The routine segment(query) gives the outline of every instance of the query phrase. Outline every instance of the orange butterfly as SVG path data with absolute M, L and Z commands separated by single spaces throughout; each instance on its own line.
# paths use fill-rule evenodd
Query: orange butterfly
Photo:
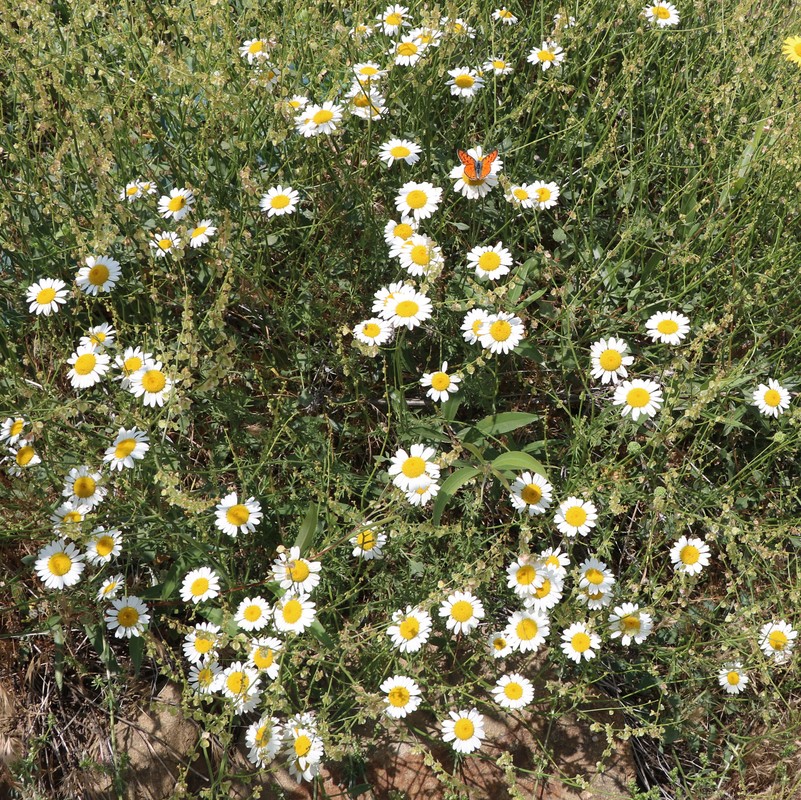
M 459 159 L 464 166 L 464 174 L 467 179 L 473 181 L 477 181 L 484 180 L 490 173 L 492 164 L 496 159 L 498 155 L 498 150 L 496 149 L 488 153 L 479 160 L 471 156 L 464 150 L 458 149 L 457 154 Z

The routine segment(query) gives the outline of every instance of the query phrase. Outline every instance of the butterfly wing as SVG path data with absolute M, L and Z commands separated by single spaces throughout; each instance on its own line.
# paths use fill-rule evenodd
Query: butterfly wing
M 498 156 L 498 150 L 496 149 L 486 155 L 482 160 L 479 174 L 479 178 L 483 180 L 489 175 L 493 163 Z
M 470 180 L 477 180 L 479 164 L 476 160 L 465 151 L 460 149 L 457 151 L 457 155 L 464 167 L 464 175 Z

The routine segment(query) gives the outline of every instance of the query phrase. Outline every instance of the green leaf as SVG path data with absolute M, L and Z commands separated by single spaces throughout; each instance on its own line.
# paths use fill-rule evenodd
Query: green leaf
M 508 470 L 513 471 L 527 470 L 536 472 L 547 478 L 546 471 L 542 463 L 527 453 L 522 451 L 509 451 L 500 455 L 493 460 L 491 464 L 493 470 L 500 471 Z
M 319 503 L 310 504 L 295 541 L 294 546 L 299 547 L 301 555 L 307 552 L 317 528 L 319 509 Z
M 310 629 L 314 636 L 327 648 L 331 650 L 336 649 L 336 644 L 329 634 L 325 630 L 319 620 L 315 619 L 313 623 L 311 624 Z
M 105 625 L 101 622 L 86 624 L 83 627 L 89 641 L 97 654 L 110 673 L 119 673 L 119 666 L 105 636 Z
M 533 423 L 540 418 L 537 415 L 524 412 L 504 412 L 499 414 L 489 416 L 484 418 L 475 425 L 475 429 L 486 436 L 495 436 L 513 431 L 517 429 Z
M 513 306 L 519 299 L 528 277 L 529 273 L 536 265 L 536 259 L 528 258 L 516 272 L 511 282 L 511 287 L 507 294 L 508 301 Z
M 460 487 L 468 481 L 481 474 L 481 470 L 474 467 L 463 467 L 453 473 L 445 480 L 441 486 L 433 508 L 432 521 L 432 525 L 439 525 L 442 513 L 447 502 Z
M 452 396 L 442 404 L 441 409 L 442 415 L 446 422 L 451 422 L 455 419 L 458 408 L 461 402 L 460 398 L 456 396 Z
M 540 298 L 548 291 L 548 287 L 544 287 L 528 295 L 520 302 L 511 309 L 515 312 L 517 312 L 525 309 L 534 302 Z
M 138 676 L 140 672 L 144 656 L 144 641 L 142 636 L 131 636 L 129 642 L 129 652 L 134 669 L 135 675 Z

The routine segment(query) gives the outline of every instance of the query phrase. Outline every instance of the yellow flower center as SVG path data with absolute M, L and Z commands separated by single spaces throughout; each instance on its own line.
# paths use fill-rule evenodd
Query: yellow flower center
M 356 543 L 359 548 L 365 551 L 373 550 L 377 543 L 377 538 L 372 530 L 367 530 L 358 534 L 356 538 Z
M 294 624 L 300 620 L 303 612 L 303 608 L 299 600 L 293 598 L 284 604 L 282 610 L 282 614 L 285 622 L 289 624 Z
M 520 187 L 516 187 L 512 192 L 513 196 L 519 201 L 524 201 L 529 199 L 529 195 L 527 191 Z
M 456 721 L 454 728 L 454 733 L 457 738 L 463 741 L 469 740 L 473 737 L 475 729 L 473 722 L 468 719 L 463 718 Z
M 302 734 L 296 738 L 294 744 L 294 749 L 297 757 L 300 758 L 306 756 L 311 749 L 312 742 L 310 738 L 304 734 Z
M 523 695 L 523 688 L 518 682 L 509 682 L 504 687 L 504 693 L 507 698 L 514 701 L 520 699 Z
M 550 200 L 552 195 L 551 191 L 548 188 L 543 187 L 536 189 L 537 202 L 544 203 Z
M 122 627 L 127 628 L 133 627 L 138 623 L 140 616 L 138 611 L 130 605 L 119 610 L 117 617 L 119 623 Z
M 142 378 L 142 385 L 146 392 L 155 394 L 160 392 L 165 388 L 166 382 L 166 377 L 160 370 L 154 369 L 146 371 Z
M 263 747 L 266 739 L 268 735 L 268 725 L 262 725 L 257 730 L 254 738 L 254 742 L 257 747 Z
M 18 466 L 23 467 L 27 466 L 31 461 L 36 453 L 32 446 L 22 446 L 17 452 L 15 459 Z
M 399 56 L 409 57 L 414 55 L 418 53 L 419 48 L 417 44 L 413 42 L 400 42 L 397 47 L 397 52 Z
M 502 637 L 497 637 L 493 639 L 493 648 L 498 651 L 505 649 L 507 645 L 506 639 Z
M 485 320 L 480 317 L 473 321 L 472 326 L 472 331 L 474 335 L 478 336 L 479 331 L 483 324 Z
M 781 396 L 778 390 L 770 389 L 766 391 L 763 397 L 763 401 L 767 406 L 772 407 L 776 407 L 780 404 L 781 400 Z
M 538 599 L 542 599 L 546 597 L 550 594 L 552 585 L 550 581 L 546 578 L 538 589 L 535 590 L 535 595 Z
M 445 373 L 440 371 L 433 374 L 431 378 L 431 384 L 434 389 L 438 391 L 445 391 L 451 384 L 451 378 Z
M 700 553 L 699 549 L 697 547 L 688 544 L 683 547 L 680 553 L 680 559 L 684 565 L 694 565 L 699 561 Z
M 60 552 L 49 557 L 48 562 L 48 569 L 51 574 L 60 577 L 68 573 L 72 566 L 72 560 L 66 553 Z
M 489 251 L 482 254 L 479 258 L 477 263 L 480 268 L 486 272 L 492 272 L 501 266 L 501 259 L 500 255 L 493 251 Z
M 134 438 L 129 438 L 121 441 L 116 445 L 114 455 L 117 460 L 121 460 L 129 456 L 135 449 L 137 442 Z
M 574 650 L 579 653 L 583 653 L 590 648 L 591 641 L 589 636 L 583 632 L 579 632 L 574 634 L 571 640 L 571 645 Z
M 416 189 L 409 192 L 406 197 L 406 202 L 409 207 L 416 210 L 424 207 L 428 201 L 427 195 L 423 190 Z
M 543 50 L 539 50 L 537 55 L 539 60 L 542 62 L 553 62 L 555 57 L 554 53 L 545 49 L 541 49 Z
M 490 335 L 496 342 L 504 342 L 509 338 L 512 332 L 512 328 L 509 322 L 505 320 L 498 320 L 491 324 L 489 331 Z
M 243 615 L 244 619 L 250 622 L 254 622 L 260 619 L 262 615 L 262 610 L 260 606 L 256 604 L 251 604 L 245 608 Z
M 116 589 L 118 585 L 118 581 L 111 581 L 105 586 L 101 590 L 103 595 L 105 596 L 111 593 Z
M 645 388 L 637 387 L 629 390 L 626 399 L 628 405 L 633 408 L 642 408 L 648 405 L 651 399 L 650 393 Z
M 18 436 L 22 431 L 24 427 L 24 419 L 16 419 L 11 426 L 9 433 L 10 433 L 10 436 Z
M 126 375 L 130 375 L 135 372 L 141 369 L 143 363 L 141 358 L 134 356 L 125 360 L 123 366 L 123 371 Z
M 666 7 L 657 5 L 652 8 L 652 12 L 655 17 L 661 20 L 668 19 L 670 16 L 670 12 Z
M 500 9 L 499 12 L 498 16 L 501 18 L 505 19 L 509 19 L 513 16 L 511 12 L 505 9 Z
M 210 686 L 213 681 L 215 677 L 213 672 L 210 667 L 204 667 L 203 669 L 199 670 L 197 678 L 198 684 L 206 687 Z
M 294 582 L 300 583 L 306 580 L 310 574 L 310 571 L 309 567 L 305 561 L 300 559 L 288 564 L 286 568 L 286 576 Z
M 518 638 L 522 641 L 529 641 L 535 638 L 538 633 L 538 624 L 530 618 L 526 617 L 518 622 L 515 630 Z
M 404 619 L 399 626 L 399 633 L 401 637 L 407 641 L 413 639 L 418 635 L 420 627 L 417 619 L 411 616 Z
M 533 483 L 529 483 L 521 490 L 521 498 L 527 505 L 536 505 L 542 498 L 542 491 L 540 487 Z
M 414 317 L 420 310 L 419 304 L 415 301 L 411 300 L 403 300 L 397 304 L 395 312 L 398 317 L 407 318 Z
M 369 99 L 364 93 L 360 93 L 353 97 L 352 101 L 355 106 L 361 108 L 366 108 L 370 103 Z
M 232 694 L 239 695 L 246 693 L 250 682 L 248 676 L 242 671 L 236 671 L 227 676 L 226 681 L 226 685 L 228 689 Z
M 405 240 L 409 238 L 414 234 L 414 230 L 410 224 L 406 223 L 398 223 L 393 230 L 393 235 L 398 238 Z
M 676 333 L 679 329 L 679 325 L 674 320 L 670 319 L 663 319 L 658 323 L 657 328 L 658 331 L 663 334 L 672 334 Z
M 537 574 L 533 566 L 526 564 L 519 568 L 516 573 L 516 580 L 518 584 L 528 586 L 536 579 Z
M 622 363 L 622 356 L 619 351 L 612 349 L 606 349 L 599 355 L 599 364 L 603 370 L 612 372 L 618 369 Z
M 92 353 L 87 353 L 78 357 L 73 368 L 76 374 L 81 375 L 88 375 L 94 370 L 97 362 L 96 356 Z
M 472 87 L 475 83 L 475 79 L 468 74 L 463 73 L 455 78 L 454 83 L 460 88 L 464 89 L 468 89 Z
M 425 472 L 426 466 L 426 462 L 423 458 L 411 456 L 404 461 L 401 470 L 404 475 L 409 478 L 416 478 L 420 476 Z
M 621 629 L 624 633 L 629 635 L 638 633 L 641 628 L 641 622 L 639 617 L 635 615 L 627 615 L 620 619 L 619 624 Z
M 392 12 L 386 16 L 384 21 L 388 25 L 392 26 L 396 26 L 401 25 L 403 21 L 403 17 L 401 13 L 396 12 Z
M 378 75 L 379 71 L 376 67 L 369 65 L 364 65 L 360 70 L 360 75 L 367 77 L 372 77 Z
M 470 602 L 460 600 L 453 604 L 450 614 L 458 623 L 464 623 L 473 617 L 473 608 Z
M 788 643 L 788 638 L 785 633 L 779 630 L 774 630 L 769 635 L 768 642 L 772 649 L 777 650 L 783 650 Z
M 726 677 L 726 679 L 729 685 L 735 686 L 740 683 L 740 677 L 738 672 L 734 671 L 728 671 Z
M 249 45 L 248 49 L 248 53 L 252 54 L 256 54 L 264 50 L 264 45 L 263 41 L 259 40 L 255 40 Z
M 169 251 L 172 247 L 173 243 L 172 239 L 168 238 L 162 238 L 158 240 L 158 245 L 161 249 L 165 251 Z
M 254 662 L 257 667 L 262 670 L 265 670 L 271 667 L 274 661 L 274 656 L 273 651 L 269 648 L 259 647 L 254 653 Z
M 250 512 L 246 506 L 242 504 L 237 504 L 226 510 L 226 520 L 231 524 L 238 527 L 247 523 L 250 517 Z
M 379 325 L 375 323 L 368 323 L 362 326 L 362 331 L 363 335 L 369 338 L 375 338 L 380 335 L 381 329 Z
M 558 569 L 562 566 L 561 565 L 558 557 L 552 554 L 547 557 L 545 561 L 546 565 L 554 567 Z
M 91 284 L 97 286 L 102 286 L 109 278 L 110 272 L 107 266 L 103 264 L 95 264 L 90 270 L 88 274 L 88 279 Z
M 171 212 L 175 212 L 179 211 L 185 207 L 186 203 L 186 198 L 182 195 L 177 195 L 169 200 L 168 204 L 168 208 Z
M 134 196 L 139 193 L 139 187 L 135 185 L 133 186 L 129 186 L 126 190 L 126 195 L 129 196 Z
M 565 512 L 564 517 L 567 524 L 573 527 L 580 527 L 586 523 L 587 519 L 587 512 L 580 506 L 572 506 Z
M 56 291 L 53 287 L 49 287 L 39 291 L 36 298 L 36 302 L 40 305 L 46 305 L 52 302 L 56 295 Z
M 210 583 L 208 577 L 198 577 L 190 584 L 190 591 L 193 597 L 199 597 L 205 594 L 209 589 Z
M 584 576 L 591 585 L 597 586 L 601 585 L 604 580 L 604 575 L 601 571 L 596 568 L 590 568 L 585 572 Z
M 98 556 L 105 558 L 113 551 L 115 544 L 114 537 L 107 535 L 105 535 L 100 537 L 96 540 L 95 545 Z
M 93 496 L 96 490 L 96 482 L 91 476 L 81 476 L 76 479 L 73 484 L 73 493 L 80 498 L 85 499 Z
M 399 686 L 394 686 L 388 693 L 387 699 L 391 706 L 402 708 L 406 706 L 410 699 L 410 693 L 405 687 Z
M 326 109 L 320 109 L 314 114 L 311 121 L 317 125 L 322 125 L 329 122 L 333 119 L 334 115 L 333 111 Z
M 209 226 L 199 226 L 194 228 L 191 234 L 190 238 L 194 238 L 204 235 L 207 230 Z
M 210 652 L 214 646 L 214 639 L 208 637 L 204 635 L 199 635 L 195 637 L 194 646 L 195 650 L 200 654 L 204 655 Z
M 70 511 L 65 514 L 62 519 L 62 523 L 67 524 L 73 523 L 77 523 L 82 522 L 83 516 L 80 512 L 76 511 Z
M 402 159 L 407 157 L 411 155 L 411 150 L 404 145 L 396 145 L 390 149 L 390 154 L 393 158 L 398 159 Z M 396 236 L 397 234 L 397 228 L 396 230 Z
M 429 265 L 430 261 L 430 248 L 426 245 L 416 245 L 410 249 L 410 258 L 416 265 L 425 267 Z

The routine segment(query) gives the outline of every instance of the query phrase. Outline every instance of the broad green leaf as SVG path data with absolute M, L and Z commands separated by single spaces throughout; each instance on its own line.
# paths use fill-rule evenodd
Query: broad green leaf
M 143 661 L 144 655 L 144 639 L 140 636 L 131 636 L 129 642 L 129 651 L 135 674 L 137 676 L 139 675 Z
M 475 477 L 481 474 L 481 470 L 474 467 L 463 467 L 453 473 L 445 480 L 441 486 L 433 508 L 432 521 L 433 525 L 439 525 L 442 513 L 446 504 L 456 491 L 465 483 Z
M 313 635 L 327 648 L 331 650 L 336 649 L 336 644 L 329 634 L 325 630 L 319 621 L 316 618 L 312 624 L 311 623 L 310 629 Z
M 538 473 L 545 477 L 546 473 L 544 466 L 536 459 L 527 453 L 522 451 L 510 451 L 500 455 L 492 461 L 491 465 L 494 470 L 501 471 L 505 470 L 516 471 L 533 471 Z
M 89 641 L 102 662 L 110 673 L 119 673 L 119 666 L 114 654 L 109 645 L 105 633 L 106 628 L 102 621 L 97 623 L 86 624 L 83 626 Z
M 505 412 L 498 414 L 486 417 L 477 423 L 475 427 L 479 432 L 487 436 L 495 436 L 513 431 L 517 429 L 533 423 L 540 418 L 537 415 L 524 412 Z
M 317 528 L 319 509 L 319 503 L 310 504 L 295 541 L 294 546 L 299 547 L 301 555 L 305 554 L 311 544 L 315 532 Z

